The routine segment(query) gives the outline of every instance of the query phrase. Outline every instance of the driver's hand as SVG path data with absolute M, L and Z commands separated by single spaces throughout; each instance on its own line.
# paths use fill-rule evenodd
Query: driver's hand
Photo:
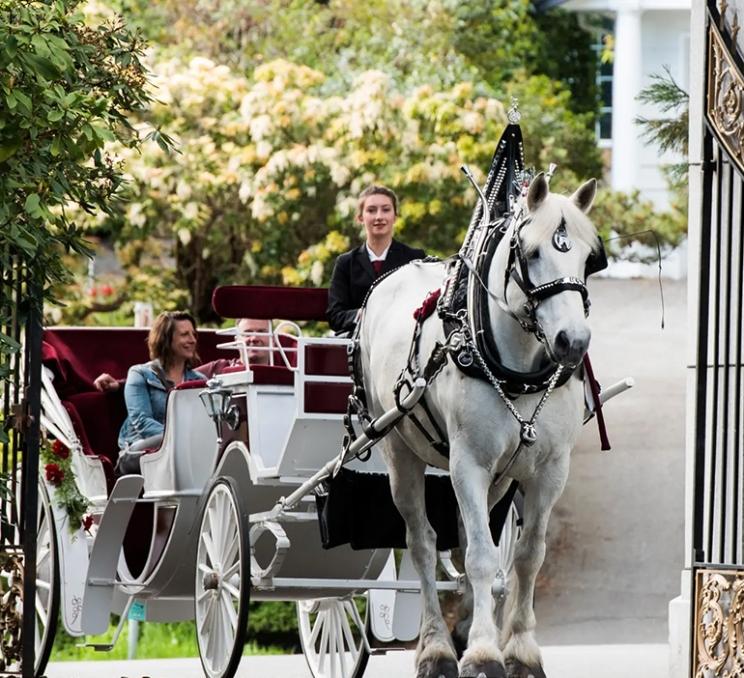
M 97 390 L 102 392 L 115 391 L 119 389 L 119 381 L 107 373 L 103 373 L 94 380 L 94 386 Z

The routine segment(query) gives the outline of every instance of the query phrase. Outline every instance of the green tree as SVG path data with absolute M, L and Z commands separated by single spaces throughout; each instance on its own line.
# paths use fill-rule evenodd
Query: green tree
M 139 36 L 129 31 L 121 20 L 116 18 L 95 26 L 87 25 L 78 9 L 79 0 L 0 0 L 0 271 L 9 272 L 14 264 L 26 266 L 46 299 L 52 298 L 53 286 L 69 280 L 69 271 L 64 259 L 65 252 L 88 253 L 83 231 L 72 213 L 110 212 L 123 184 L 121 167 L 105 150 L 105 144 L 114 141 L 132 150 L 138 146 L 142 135 L 129 123 L 128 114 L 143 111 L 149 102 L 145 70 L 141 60 L 144 44 Z M 7 337 L 0 336 L 0 351 L 16 350 Z M 12 313 L 8 299 L 1 298 L 0 309 L 3 314 Z M 149 135 L 164 144 L 164 139 L 154 132 Z M 8 320 L 6 316 L 0 318 L 0 326 Z

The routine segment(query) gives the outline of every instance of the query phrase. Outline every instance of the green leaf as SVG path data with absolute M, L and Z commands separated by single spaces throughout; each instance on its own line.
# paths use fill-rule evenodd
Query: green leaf
M 22 144 L 19 142 L 14 142 L 0 147 L 0 162 L 3 162 L 15 154 Z
M 15 95 L 16 94 L 12 91 L 5 96 L 6 102 L 9 110 L 14 110 L 17 105 L 17 101 Z
M 65 111 L 57 109 L 52 109 L 47 115 L 47 120 L 50 122 L 56 122 L 63 118 L 65 114 Z
M 3 345 L 9 348 L 13 352 L 18 352 L 21 348 L 21 344 L 11 337 L 1 332 L 0 333 L 0 345 Z
M 59 69 L 48 59 L 32 53 L 24 53 L 22 57 L 32 69 L 46 80 L 53 80 L 58 78 L 60 74 Z
M 5 42 L 4 49 L 8 57 L 12 60 L 15 56 L 17 52 L 17 42 L 14 36 L 10 36 Z
M 26 94 L 19 90 L 16 90 L 14 93 L 16 99 L 18 103 L 29 115 L 32 111 L 32 102 L 30 98 Z
M 33 193 L 28 195 L 24 205 L 24 209 L 30 216 L 34 217 L 38 217 L 40 214 L 40 197 L 37 193 Z
M 60 153 L 63 147 L 63 143 L 61 137 L 57 136 L 54 139 L 51 145 L 50 152 L 53 157 L 57 157 Z

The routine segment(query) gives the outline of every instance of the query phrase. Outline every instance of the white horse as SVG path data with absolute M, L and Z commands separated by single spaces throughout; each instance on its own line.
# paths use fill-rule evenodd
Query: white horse
M 534 636 L 533 598 L 536 576 L 544 559 L 546 529 L 551 510 L 562 493 L 568 474 L 570 453 L 582 425 L 583 391 L 581 379 L 572 377 L 548 397 L 536 422 L 537 442 L 523 447 L 508 470 L 508 477 L 518 480 L 525 494 L 523 530 L 516 547 L 514 570 L 500 639 L 493 613 L 492 585 L 496 576 L 495 549 L 489 529 L 489 511 L 509 483 L 493 483 L 520 443 L 520 425 L 490 383 L 466 376 L 449 360 L 426 393 L 426 399 L 450 446 L 449 460 L 438 453 L 406 418 L 381 443 L 388 468 L 393 499 L 407 526 L 407 543 L 422 583 L 423 613 L 416 659 L 417 678 L 463 677 L 510 678 L 544 677 L 540 650 Z M 504 366 L 521 373 L 535 370 L 547 358 L 573 372 L 588 348 L 590 336 L 582 290 L 569 287 L 535 302 L 534 317 L 544 336 L 542 342 L 521 327 L 530 304 L 520 282 L 506 274 L 514 264 L 509 245 L 516 225 L 512 223 L 496 250 L 483 281 L 489 290 L 490 327 Z M 393 387 L 407 360 L 414 327 L 413 313 L 428 293 L 441 287 L 446 271 L 443 263 L 412 263 L 381 282 L 369 298 L 360 329 L 362 367 L 370 411 L 375 416 L 395 406 Z M 602 247 L 594 227 L 586 215 L 595 197 L 596 180 L 587 181 L 569 198 L 550 193 L 544 175 L 534 178 L 526 197 L 529 218 L 515 234 L 533 287 L 564 280 L 584 281 L 587 262 Z M 473 617 L 466 649 L 458 662 L 439 604 L 435 581 L 436 562 L 435 533 L 426 518 L 424 499 L 424 470 L 428 464 L 449 470 L 464 524 L 467 542 L 464 564 L 473 595 Z M 419 358 L 424 363 L 437 342 L 446 341 L 442 321 L 435 315 L 423 322 Z M 527 420 L 541 398 L 539 393 L 519 397 L 514 404 Z M 559 233 L 570 246 L 561 248 L 555 233 Z

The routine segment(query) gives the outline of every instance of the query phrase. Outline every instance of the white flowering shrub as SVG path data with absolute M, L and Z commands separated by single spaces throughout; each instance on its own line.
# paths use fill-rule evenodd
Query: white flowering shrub
M 359 228 L 354 219 L 357 194 L 370 182 L 384 183 L 397 191 L 402 201 L 397 229 L 402 238 L 436 253 L 453 252 L 467 223 L 474 198 L 458 168 L 465 161 L 478 172 L 487 166 L 506 117 L 501 102 L 478 94 L 468 82 L 440 92 L 424 86 L 407 93 L 398 91 L 388 75 L 374 70 L 359 75 L 345 96 L 323 94 L 324 74 L 280 59 L 257 67 L 251 80 L 204 57 L 183 61 L 176 59 L 154 60 L 152 84 L 155 102 L 145 124 L 156 125 L 177 143 L 178 153 L 164 151 L 156 142 L 147 143 L 139 153 L 117 149 L 129 182 L 129 199 L 119 220 L 88 217 L 89 227 L 111 229 L 122 244 L 120 255 L 126 266 L 139 267 L 149 250 L 136 244 L 146 239 L 172 243 L 177 280 L 189 291 L 192 308 L 203 318 L 209 317 L 211 293 L 217 284 L 263 282 L 318 285 L 328 282 L 336 255 L 358 241 Z

